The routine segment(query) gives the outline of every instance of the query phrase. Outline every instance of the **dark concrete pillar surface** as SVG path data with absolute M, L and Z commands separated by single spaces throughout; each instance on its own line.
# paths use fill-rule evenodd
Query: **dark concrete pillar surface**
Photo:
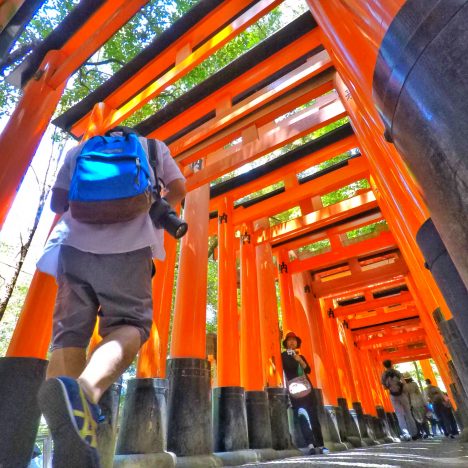
M 293 447 L 291 435 L 289 431 L 288 417 L 289 395 L 287 389 L 282 387 L 270 387 L 266 389 L 268 395 L 272 440 L 272 448 L 276 450 L 286 450 Z
M 247 418 L 245 404 L 245 393 L 243 387 L 234 386 L 214 388 L 212 392 L 213 404 L 213 430 L 214 452 L 224 452 L 248 449 Z
M 355 416 L 361 437 L 364 443 L 368 446 L 377 444 L 376 440 L 371 436 L 373 435 L 372 428 L 369 429 L 369 418 L 364 414 L 362 406 L 360 402 L 353 402 L 353 408 Z
M 452 357 L 452 378 L 457 380 L 461 386 L 464 395 L 468 395 L 468 348 L 464 339 L 454 319 L 445 320 L 439 308 L 433 312 L 433 316 L 445 343 Z
M 468 55 L 465 50 L 468 39 L 468 0 L 407 0 L 392 22 L 381 44 L 374 74 L 374 98 L 385 125 L 387 139 L 393 142 L 419 183 L 437 229 L 465 285 L 468 286 L 468 257 L 466 253 L 468 238 L 468 140 Z
M 166 449 L 166 439 L 167 417 L 166 397 L 168 389 L 168 381 L 164 379 L 143 378 L 145 379 L 132 379 L 128 381 L 123 416 L 117 443 L 116 454 L 120 455 L 131 454 L 146 454 L 162 452 Z
M 168 450 L 173 452 L 178 456 L 184 457 L 211 454 L 213 449 L 211 410 L 210 365 L 207 360 L 195 358 L 174 358 L 168 360 L 169 395 L 168 400 L 168 429 L 167 442 Z
M 460 275 L 447 251 L 443 242 L 431 219 L 428 219 L 421 227 L 418 232 L 416 238 L 418 244 L 425 258 L 427 267 L 431 272 L 452 313 L 455 322 L 465 342 L 465 349 L 468 345 L 468 315 L 466 312 L 468 309 L 468 291 L 460 276 Z M 468 243 L 464 248 L 468 250 Z
M 381 406 L 377 406 L 376 408 L 377 412 L 377 416 L 381 425 L 383 434 L 384 434 L 384 438 L 386 442 L 394 442 L 395 440 L 390 427 L 390 423 L 387 418 L 387 415 L 384 408 Z
M 346 437 L 349 442 L 355 447 L 361 447 L 363 444 L 362 438 L 358 427 L 355 420 L 352 415 L 348 407 L 347 400 L 344 398 L 338 398 L 338 405 L 341 410 L 343 417 L 346 433 Z
M 45 377 L 47 361 L 33 358 L 24 358 L 6 357 L 0 359 L 0 468 L 16 468 L 28 466 L 33 450 L 41 415 L 37 400 L 37 393 Z
M 102 418 L 103 419 L 98 425 L 97 433 L 98 447 L 101 465 L 102 468 L 112 468 L 114 457 L 118 416 L 121 391 L 122 387 L 121 380 L 119 382 L 115 383 L 104 393 L 99 402 Z
M 339 451 L 342 450 L 346 450 L 348 447 L 341 439 L 336 415 L 333 407 L 325 407 L 323 397 L 322 390 L 318 388 L 312 388 L 317 406 L 318 414 L 325 446 L 331 450 Z
M 249 446 L 253 449 L 257 449 L 272 448 L 272 435 L 270 421 L 268 394 L 264 391 L 246 391 L 246 409 L 248 426 Z

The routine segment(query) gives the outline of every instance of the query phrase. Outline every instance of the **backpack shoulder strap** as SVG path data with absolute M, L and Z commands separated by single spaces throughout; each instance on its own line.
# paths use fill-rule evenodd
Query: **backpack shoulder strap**
M 159 187 L 160 189 L 160 180 L 158 176 L 157 166 L 158 164 L 158 156 L 157 143 L 155 139 L 147 138 L 148 153 L 149 163 L 153 170 L 155 179 L 155 190 L 157 197 L 160 192 Z

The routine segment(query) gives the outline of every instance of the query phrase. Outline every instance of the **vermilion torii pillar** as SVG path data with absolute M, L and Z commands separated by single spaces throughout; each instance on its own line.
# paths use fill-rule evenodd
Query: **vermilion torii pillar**
M 155 261 L 156 274 L 153 279 L 153 323 L 150 336 L 148 340 L 139 351 L 137 367 L 137 378 L 166 378 L 166 363 L 169 328 L 171 312 L 172 296 L 174 278 L 177 241 L 165 232 L 164 235 L 164 244 L 166 253 L 166 257 L 164 261 Z
M 241 350 L 240 354 L 241 362 L 241 381 L 246 393 L 246 409 L 248 425 L 249 448 L 270 448 L 272 444 L 272 435 L 269 414 L 268 397 L 265 391 L 267 380 L 265 371 L 266 367 L 263 359 L 258 298 L 258 286 L 255 253 L 252 236 L 252 225 L 247 225 L 242 228 L 240 242 L 241 288 Z
M 185 201 L 184 215 L 189 227 L 187 234 L 182 239 L 180 249 L 179 266 L 176 297 L 168 374 L 170 389 L 168 404 L 168 448 L 179 456 L 202 455 L 211 454 L 212 448 L 211 411 L 209 399 L 210 385 L 210 373 L 209 364 L 206 358 L 206 302 L 209 206 L 209 186 L 205 185 L 187 194 Z
M 245 394 L 241 384 L 239 355 L 240 351 L 239 342 L 240 337 L 239 328 L 239 318 L 237 302 L 236 254 L 232 211 L 233 213 L 233 203 L 231 199 L 225 197 L 218 213 L 218 320 L 217 343 L 217 383 L 218 387 L 213 389 L 213 406 L 214 446 L 216 452 L 223 452 L 247 449 L 248 443 L 247 422 L 245 408 Z
M 267 386 L 274 387 L 282 385 L 283 375 L 280 348 L 280 342 L 281 338 L 279 326 L 277 301 L 275 284 L 276 268 L 273 259 L 271 246 L 267 243 L 263 243 L 255 247 L 255 251 L 257 274 L 258 298 L 260 322 L 260 326 L 262 337 L 262 351 L 266 368 L 266 376 Z M 255 222 L 253 227 L 255 231 L 269 228 L 269 224 L 268 217 Z

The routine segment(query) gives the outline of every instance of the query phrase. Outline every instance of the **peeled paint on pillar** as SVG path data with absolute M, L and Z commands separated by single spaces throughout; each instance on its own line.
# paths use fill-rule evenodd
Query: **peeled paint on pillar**
M 227 386 L 240 386 L 239 340 L 239 320 L 237 308 L 237 296 L 232 292 L 236 290 L 235 273 L 234 229 L 232 223 L 232 201 L 225 198 L 219 211 L 218 222 L 218 316 L 217 351 L 217 383 L 218 387 Z
M 251 242 L 251 225 L 249 230 L 244 229 L 240 239 L 240 258 L 241 280 L 241 328 L 240 351 L 241 385 L 247 391 L 263 391 L 265 386 L 264 367 L 261 343 L 260 324 L 257 295 L 257 271 L 255 261 L 255 253 L 253 244 Z
M 189 226 L 187 233 L 181 241 L 177 287 L 170 354 L 172 358 L 191 358 L 206 359 L 206 300 L 207 278 L 208 234 L 209 206 L 209 185 L 205 185 L 188 193 L 185 200 L 184 217 Z
M 276 273 L 271 247 L 269 243 L 263 243 L 255 247 L 255 253 L 257 273 L 258 303 L 259 308 L 260 326 L 262 337 L 262 352 L 267 366 L 266 371 L 266 379 L 268 387 L 282 386 L 283 374 L 280 345 L 281 338 L 278 317 L 278 312 L 275 281 Z M 269 229 L 269 222 L 267 218 L 256 221 L 254 224 L 254 230 Z

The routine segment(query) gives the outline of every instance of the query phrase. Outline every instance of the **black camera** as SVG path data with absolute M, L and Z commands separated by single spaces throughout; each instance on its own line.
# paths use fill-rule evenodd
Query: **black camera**
M 151 206 L 149 213 L 151 219 L 156 228 L 165 229 L 173 238 L 179 239 L 185 235 L 188 228 L 188 224 L 177 216 L 175 211 L 165 198 L 157 198 Z
M 288 355 L 292 356 L 296 355 L 296 354 L 295 350 L 291 349 L 288 349 L 286 350 Z

